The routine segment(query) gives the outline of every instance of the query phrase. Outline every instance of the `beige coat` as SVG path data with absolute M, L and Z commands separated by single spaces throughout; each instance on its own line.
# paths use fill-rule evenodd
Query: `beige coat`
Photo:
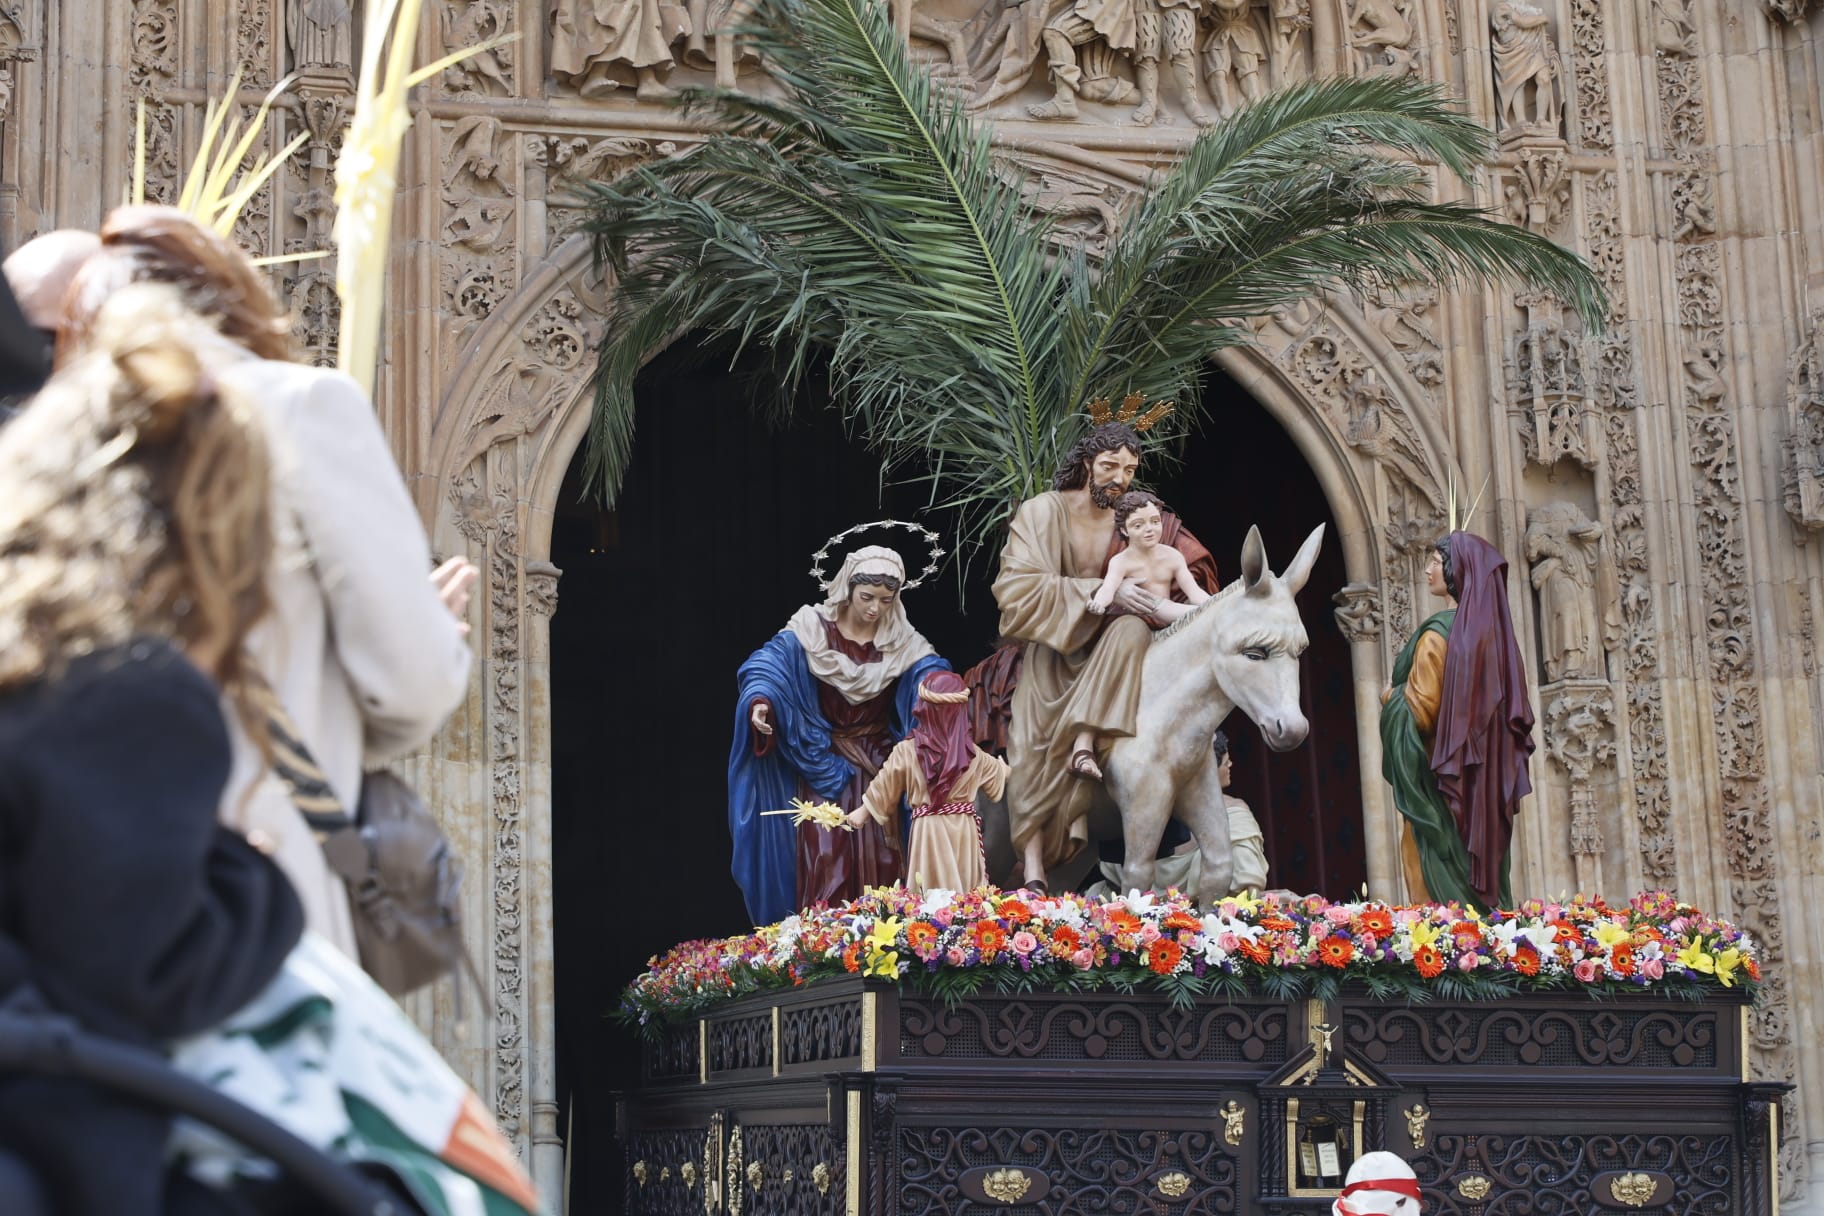
M 269 579 L 273 611 L 250 639 L 250 650 L 342 801 L 351 811 L 359 798 L 363 771 L 396 759 L 426 743 L 465 696 L 471 659 L 466 639 L 430 583 L 431 555 L 425 532 L 367 396 L 345 375 L 307 366 L 249 358 L 225 370 L 222 382 L 249 395 L 267 423 L 274 468 L 275 561 Z M 308 927 L 355 954 L 346 891 L 326 866 L 320 848 L 279 782 L 230 715 L 235 760 L 222 814 L 228 825 L 264 835 L 303 901 Z

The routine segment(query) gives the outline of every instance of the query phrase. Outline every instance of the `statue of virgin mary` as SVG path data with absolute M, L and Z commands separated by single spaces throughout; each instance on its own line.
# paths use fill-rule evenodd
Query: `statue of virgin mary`
M 920 684 L 926 673 L 950 667 L 909 623 L 900 596 L 909 586 L 901 556 L 892 549 L 868 545 L 849 554 L 821 604 L 807 604 L 742 665 L 728 773 L 730 831 L 733 839 L 732 870 L 755 924 L 770 924 L 812 904 L 853 899 L 866 887 L 898 881 L 904 869 L 893 837 L 872 821 L 853 832 L 833 831 L 763 812 L 785 808 L 793 798 L 833 802 L 846 811 L 856 808 L 895 743 L 906 735 Z

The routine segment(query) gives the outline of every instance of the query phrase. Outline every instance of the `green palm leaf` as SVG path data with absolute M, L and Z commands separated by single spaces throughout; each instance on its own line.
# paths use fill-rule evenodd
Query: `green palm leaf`
M 911 64 L 877 0 L 768 0 L 745 35 L 783 89 L 774 99 L 692 90 L 683 105 L 715 133 L 692 152 L 591 190 L 587 223 L 598 261 L 619 279 L 622 306 L 599 352 L 587 474 L 610 502 L 631 457 L 634 377 L 650 352 L 683 331 L 729 336 L 770 350 L 779 369 L 777 392 L 787 410 L 814 358 L 828 358 L 832 403 L 898 475 L 929 484 L 933 504 L 958 513 L 965 545 L 984 539 L 1017 501 L 1043 488 L 1080 427 L 1087 398 L 1138 391 L 1183 402 L 1177 426 L 1195 425 L 1199 374 L 1213 351 L 1248 340 L 1250 319 L 1315 295 L 1416 280 L 1448 285 L 1514 280 L 1554 293 L 1599 325 L 1604 301 L 1594 273 L 1570 252 L 1470 205 L 1432 202 L 1434 172 L 1470 181 L 1491 150 L 1489 135 L 1432 86 L 1406 80 L 1330 78 L 1274 93 L 1207 131 L 1132 207 L 1095 264 L 1022 206 L 1019 187 L 991 157 L 991 131 Z

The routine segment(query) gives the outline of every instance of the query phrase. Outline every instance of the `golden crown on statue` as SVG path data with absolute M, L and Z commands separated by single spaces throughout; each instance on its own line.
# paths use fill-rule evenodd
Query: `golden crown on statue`
M 1114 422 L 1129 425 L 1137 432 L 1145 433 L 1169 416 L 1175 408 L 1174 402 L 1160 401 L 1141 412 L 1146 403 L 1145 394 L 1134 392 L 1126 397 L 1118 411 L 1111 409 L 1108 398 L 1096 398 L 1089 403 L 1089 416 L 1093 426 L 1099 426 Z

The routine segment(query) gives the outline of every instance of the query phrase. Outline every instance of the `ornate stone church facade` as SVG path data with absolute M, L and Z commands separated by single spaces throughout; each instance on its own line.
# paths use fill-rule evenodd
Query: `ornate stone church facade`
M 894 21 L 942 82 L 995 122 L 997 157 L 1029 202 L 1095 251 L 1132 197 L 1210 118 L 1312 73 L 1416 75 L 1439 81 L 1500 136 L 1476 197 L 1590 258 L 1614 302 L 1612 326 L 1587 334 L 1561 301 L 1540 294 L 1419 289 L 1309 303 L 1260 320 L 1256 344 L 1221 361 L 1293 437 L 1326 491 L 1348 568 L 1335 619 L 1352 643 L 1363 773 L 1379 773 L 1376 706 L 1394 655 L 1424 612 L 1424 551 L 1442 528 L 1448 486 L 1488 487 L 1477 526 L 1506 552 L 1540 720 L 1535 793 L 1517 827 L 1517 891 L 1668 889 L 1749 926 L 1765 946 L 1770 984 L 1749 1025 L 1753 1071 L 1799 1087 L 1781 1111 L 1781 1166 L 1790 1210 L 1824 1212 L 1824 705 L 1814 635 L 1824 607 L 1824 521 L 1824 7 L 1811 0 L 893 0 Z M 425 0 L 423 57 L 506 33 L 518 38 L 447 71 L 422 90 L 403 166 L 379 409 L 441 553 L 466 552 L 485 569 L 474 695 L 412 774 L 446 816 L 471 876 L 470 907 L 496 1012 L 491 1026 L 431 1000 L 414 1010 L 494 1107 L 551 1194 L 564 1168 L 554 1069 L 548 626 L 562 583 L 548 557 L 555 497 L 584 431 L 592 342 L 613 317 L 615 288 L 592 275 L 573 187 L 688 148 L 699 135 L 662 97 L 687 82 L 765 90 L 765 72 L 730 34 L 750 0 Z M 0 0 L 0 237 L 8 247 L 54 226 L 93 225 L 127 187 L 136 101 L 146 104 L 149 194 L 168 198 L 199 133 L 205 102 L 244 66 L 243 105 L 297 73 L 267 142 L 309 138 L 242 216 L 237 238 L 262 255 L 328 248 L 333 168 L 362 37 L 358 0 Z M 332 363 L 337 317 L 330 260 L 280 268 L 305 357 Z M 1380 783 L 1368 781 L 1363 812 L 1371 891 L 1398 898 L 1393 810 Z

